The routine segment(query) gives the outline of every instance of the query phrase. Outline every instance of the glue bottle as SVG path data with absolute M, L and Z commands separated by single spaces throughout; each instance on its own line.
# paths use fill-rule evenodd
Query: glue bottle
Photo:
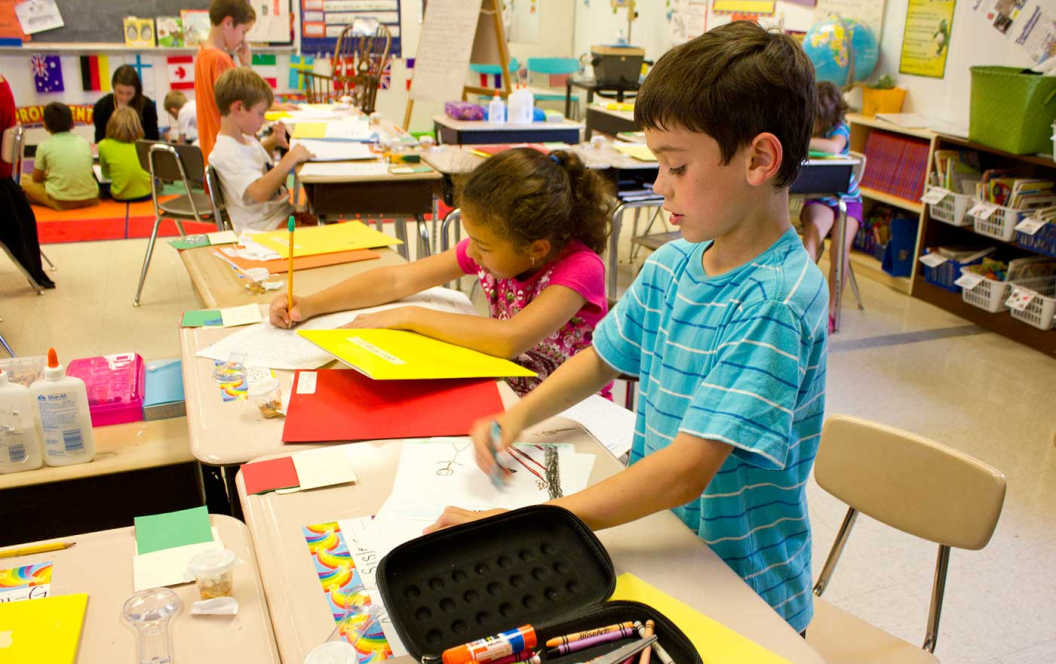
M 17 383 L 10 383 L 8 372 L 0 372 L 0 474 L 12 473 L 40 468 L 42 464 L 42 452 L 41 435 L 29 389 Z
M 488 106 L 488 122 L 492 124 L 505 124 L 507 119 L 506 114 L 507 109 L 505 103 L 497 93 L 490 102 Z
M 43 434 L 44 463 L 50 466 L 59 466 L 90 462 L 95 456 L 94 440 L 86 387 L 81 379 L 71 376 L 66 376 L 65 367 L 58 362 L 56 351 L 52 347 L 48 353 L 48 364 L 44 371 L 44 378 L 33 383 L 30 389 L 32 397 L 36 402 Z
M 533 119 L 534 97 L 524 84 L 519 84 L 516 90 L 509 95 L 509 106 L 508 121 L 512 124 L 530 124 Z

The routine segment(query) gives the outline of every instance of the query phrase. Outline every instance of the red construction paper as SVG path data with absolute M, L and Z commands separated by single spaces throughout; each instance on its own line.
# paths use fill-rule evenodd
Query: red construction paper
M 504 407 L 494 379 L 460 379 L 375 381 L 356 371 L 340 369 L 297 372 L 283 432 L 283 441 L 287 443 L 302 443 L 332 441 L 349 441 L 466 435 L 475 420 L 504 411 Z M 301 376 L 308 373 L 317 374 L 315 394 L 297 394 Z
M 274 459 L 244 464 L 240 467 L 246 492 L 248 495 L 301 486 L 292 457 L 284 457 Z
M 360 249 L 319 255 L 298 257 L 294 257 L 294 270 L 310 269 L 320 267 L 380 258 L 380 253 L 367 249 Z M 259 267 L 267 269 L 270 274 L 286 273 L 288 268 L 288 259 L 278 259 L 266 261 L 260 261 L 224 255 L 223 260 L 234 263 L 244 270 Z

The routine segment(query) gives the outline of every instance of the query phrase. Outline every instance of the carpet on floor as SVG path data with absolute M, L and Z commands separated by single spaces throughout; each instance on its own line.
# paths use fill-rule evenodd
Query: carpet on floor
M 32 206 L 37 220 L 39 243 L 46 244 L 150 237 L 154 221 L 153 202 L 129 203 L 106 200 L 93 207 L 62 211 L 39 206 Z M 183 222 L 186 233 L 201 233 L 215 231 L 215 225 L 211 223 Z M 159 229 L 159 237 L 170 237 L 179 235 L 174 223 L 171 219 L 165 219 Z

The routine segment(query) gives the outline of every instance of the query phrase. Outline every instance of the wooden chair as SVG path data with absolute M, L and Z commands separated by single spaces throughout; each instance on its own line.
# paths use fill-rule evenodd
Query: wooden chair
M 186 235 L 181 221 L 190 220 L 216 224 L 218 230 L 224 230 L 222 221 L 214 215 L 212 199 L 202 191 L 195 191 L 195 185 L 199 190 L 204 186 L 205 168 L 202 153 L 198 146 L 188 145 L 177 145 L 161 142 L 138 140 L 136 146 L 140 165 L 151 174 L 152 196 L 155 219 L 141 271 L 134 303 L 135 308 L 139 306 L 142 292 L 160 226 L 164 218 L 172 218 L 182 238 Z M 161 200 L 161 180 L 181 182 L 186 193 L 169 200 Z
M 815 463 L 815 480 L 824 489 L 850 506 L 814 589 L 814 617 L 807 630 L 807 642 L 830 664 L 930 664 L 938 661 L 933 654 L 936 647 L 951 547 L 979 550 L 988 544 L 1001 514 L 1006 487 L 1005 478 L 999 471 L 969 456 L 911 433 L 848 416 L 832 416 L 824 426 Z M 820 599 L 830 581 L 859 512 L 901 531 L 939 544 L 939 548 L 926 633 L 922 648 L 914 646 Z
M 327 75 L 305 72 L 306 93 L 309 103 L 329 103 L 345 95 L 351 96 L 353 106 L 368 114 L 375 111 L 377 93 L 383 72 L 390 61 L 392 36 L 388 27 L 372 19 L 357 19 L 340 33 L 331 62 L 331 75 Z

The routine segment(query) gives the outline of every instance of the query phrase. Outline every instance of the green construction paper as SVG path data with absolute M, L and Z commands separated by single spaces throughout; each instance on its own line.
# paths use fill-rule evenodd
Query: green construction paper
M 188 328 L 192 327 L 215 326 L 222 326 L 222 318 L 219 310 L 197 310 L 193 311 L 185 311 L 181 323 L 181 327 Z
M 815 150 L 808 150 L 808 158 L 833 158 L 837 156 L 830 152 Z
M 194 544 L 209 542 L 213 539 L 207 508 L 203 506 L 185 510 L 148 516 L 136 517 L 134 521 L 138 554 L 141 555 L 171 548 Z
M 189 235 L 184 238 L 168 242 L 169 244 L 179 250 L 183 250 L 206 246 L 210 246 L 209 238 L 205 234 L 201 235 Z

